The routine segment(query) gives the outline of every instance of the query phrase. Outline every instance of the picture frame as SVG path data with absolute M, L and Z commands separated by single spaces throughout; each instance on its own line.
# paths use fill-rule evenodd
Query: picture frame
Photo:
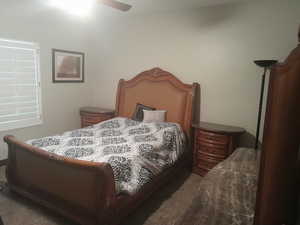
M 52 77 L 53 83 L 67 83 L 80 82 L 84 82 L 84 72 L 85 54 L 81 52 L 70 51 L 58 49 L 52 49 Z

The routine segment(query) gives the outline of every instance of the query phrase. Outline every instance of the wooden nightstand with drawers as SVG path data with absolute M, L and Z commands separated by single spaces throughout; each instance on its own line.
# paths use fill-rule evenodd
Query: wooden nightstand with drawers
M 115 111 L 113 110 L 106 109 L 95 107 L 82 107 L 81 109 L 80 107 L 81 125 L 82 129 L 84 127 L 90 126 L 101 122 L 112 118 L 114 117 Z
M 203 122 L 197 124 L 193 124 L 194 132 L 195 134 L 194 139 L 193 162 L 193 172 L 203 176 L 211 169 L 215 166 L 220 162 L 227 158 L 238 146 L 238 142 L 239 136 L 245 132 L 243 128 Z

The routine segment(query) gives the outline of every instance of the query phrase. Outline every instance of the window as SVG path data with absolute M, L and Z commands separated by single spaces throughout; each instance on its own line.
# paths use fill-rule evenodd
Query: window
M 37 125 L 42 123 L 41 102 L 40 74 L 39 65 L 39 48 L 38 44 L 32 43 L 0 39 L 0 131 Z

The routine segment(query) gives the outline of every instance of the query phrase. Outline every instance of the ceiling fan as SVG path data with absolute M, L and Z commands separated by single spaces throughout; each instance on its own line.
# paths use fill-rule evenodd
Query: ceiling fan
M 120 2 L 121 1 L 111 0 L 99 0 L 101 3 L 113 8 L 119 10 L 124 11 L 128 11 L 132 6 L 128 4 Z

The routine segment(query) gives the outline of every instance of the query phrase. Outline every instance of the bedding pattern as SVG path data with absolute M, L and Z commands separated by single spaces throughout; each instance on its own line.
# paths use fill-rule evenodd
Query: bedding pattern
M 147 123 L 135 121 L 127 118 L 118 117 L 113 119 L 102 122 L 92 126 L 72 131 L 66 132 L 61 135 L 46 137 L 27 141 L 26 143 L 44 150 L 48 152 L 67 157 L 82 160 L 96 162 L 105 162 L 110 164 L 113 170 L 117 193 L 123 193 L 134 194 L 146 183 L 150 181 L 155 176 L 162 172 L 166 168 L 172 166 L 184 151 L 184 135 L 179 124 L 173 123 Z

